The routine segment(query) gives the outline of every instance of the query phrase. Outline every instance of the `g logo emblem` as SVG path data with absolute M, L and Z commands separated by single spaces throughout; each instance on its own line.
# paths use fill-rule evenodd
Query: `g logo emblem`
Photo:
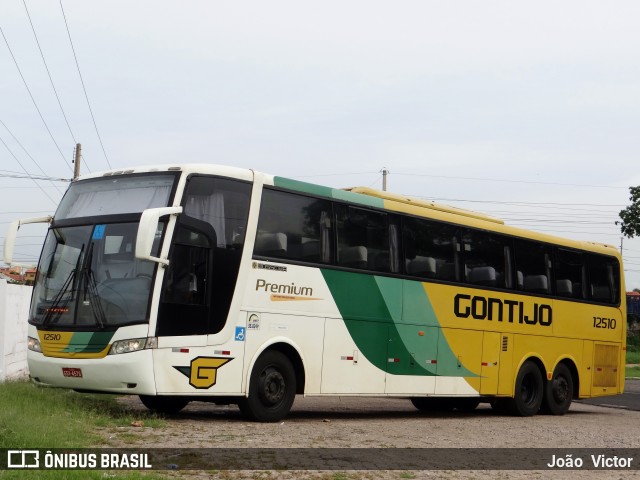
M 197 357 L 191 361 L 190 385 L 199 389 L 207 389 L 216 384 L 217 369 L 232 360 L 228 358 Z
M 207 389 L 215 385 L 217 380 L 217 369 L 229 362 L 233 358 L 207 357 L 196 357 L 191 362 L 189 367 L 180 367 L 174 366 L 174 368 L 189 378 L 189 384 L 193 387 L 199 389 Z

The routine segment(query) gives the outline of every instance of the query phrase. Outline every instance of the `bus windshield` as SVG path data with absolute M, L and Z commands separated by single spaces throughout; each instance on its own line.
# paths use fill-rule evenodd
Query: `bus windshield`
M 139 213 L 146 209 L 167 206 L 175 178 L 172 174 L 147 174 L 143 176 L 112 176 L 82 181 L 72 184 L 62 200 L 55 216 L 56 221 L 82 217 L 134 213 Z
M 135 240 L 138 226 L 137 222 L 73 226 L 49 229 L 38 269 L 38 276 L 32 299 L 30 322 L 45 327 L 67 327 L 108 328 L 120 325 L 146 322 L 152 280 L 156 263 L 134 259 Z M 160 224 L 156 233 L 156 245 L 158 245 L 165 225 Z
M 168 206 L 176 175 L 152 173 L 143 175 L 123 176 L 110 176 L 73 183 L 65 195 L 56 213 L 53 226 L 48 233 L 39 263 L 31 307 L 30 322 L 43 327 L 106 329 L 122 325 L 147 322 L 152 279 L 157 265 L 152 262 L 135 258 L 135 246 L 140 212 L 148 208 Z M 154 250 L 157 255 L 165 224 L 160 221 L 155 237 Z

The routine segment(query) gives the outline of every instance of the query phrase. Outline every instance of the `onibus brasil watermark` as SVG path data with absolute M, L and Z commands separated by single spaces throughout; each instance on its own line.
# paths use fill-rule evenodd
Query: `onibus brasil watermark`
M 148 453 L 126 452 L 92 452 L 86 453 L 70 451 L 65 452 L 46 450 L 43 455 L 40 450 L 19 449 L 7 451 L 7 469 L 108 469 L 112 470 L 127 469 L 153 469 Z
M 634 459 L 633 457 L 625 456 L 620 457 L 616 455 L 609 456 L 604 454 L 591 454 L 586 457 L 587 465 L 581 456 L 574 457 L 572 453 L 561 456 L 553 454 L 549 463 L 547 463 L 547 467 L 552 468 L 580 469 L 585 467 L 599 469 L 631 469 Z
M 640 463 L 634 459 L 640 458 L 640 449 L 636 448 L 388 448 L 220 448 L 149 448 L 127 449 L 111 448 L 99 449 L 0 449 L 0 470 L 18 469 L 41 470 L 253 470 L 609 470 L 640 470 Z

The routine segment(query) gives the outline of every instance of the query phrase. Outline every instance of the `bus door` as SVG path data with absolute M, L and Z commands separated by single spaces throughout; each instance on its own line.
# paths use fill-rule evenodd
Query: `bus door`
M 183 205 L 184 211 L 178 218 L 169 254 L 169 264 L 165 271 L 158 309 L 156 332 L 158 347 L 154 352 L 156 382 L 158 393 L 222 394 L 239 394 L 241 390 L 245 343 L 240 334 L 218 335 L 225 327 L 236 285 L 246 228 L 251 187 L 250 183 L 216 177 L 192 176 L 187 183 Z

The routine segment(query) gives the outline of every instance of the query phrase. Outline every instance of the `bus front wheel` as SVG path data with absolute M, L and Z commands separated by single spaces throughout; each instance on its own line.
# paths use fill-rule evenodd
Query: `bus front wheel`
M 565 364 L 561 363 L 556 366 L 552 378 L 546 385 L 544 401 L 542 406 L 542 410 L 553 415 L 563 415 L 569 410 L 572 400 L 574 391 L 573 380 L 570 370 Z
M 182 410 L 189 402 L 188 398 L 177 396 L 156 396 L 140 395 L 139 397 L 144 406 L 153 411 L 166 414 L 175 414 Z
M 538 413 L 542 404 L 544 393 L 544 387 L 542 375 L 537 365 L 531 361 L 527 361 L 521 367 L 516 380 L 515 391 L 515 396 L 510 402 L 510 409 L 512 414 L 519 416 L 532 416 Z
M 275 422 L 284 418 L 289 412 L 295 398 L 296 386 L 296 378 L 294 369 L 290 361 L 282 352 L 271 350 L 262 354 L 256 362 L 252 371 L 249 383 L 249 392 L 248 397 L 240 399 L 238 405 L 243 414 L 252 420 L 262 422 Z

